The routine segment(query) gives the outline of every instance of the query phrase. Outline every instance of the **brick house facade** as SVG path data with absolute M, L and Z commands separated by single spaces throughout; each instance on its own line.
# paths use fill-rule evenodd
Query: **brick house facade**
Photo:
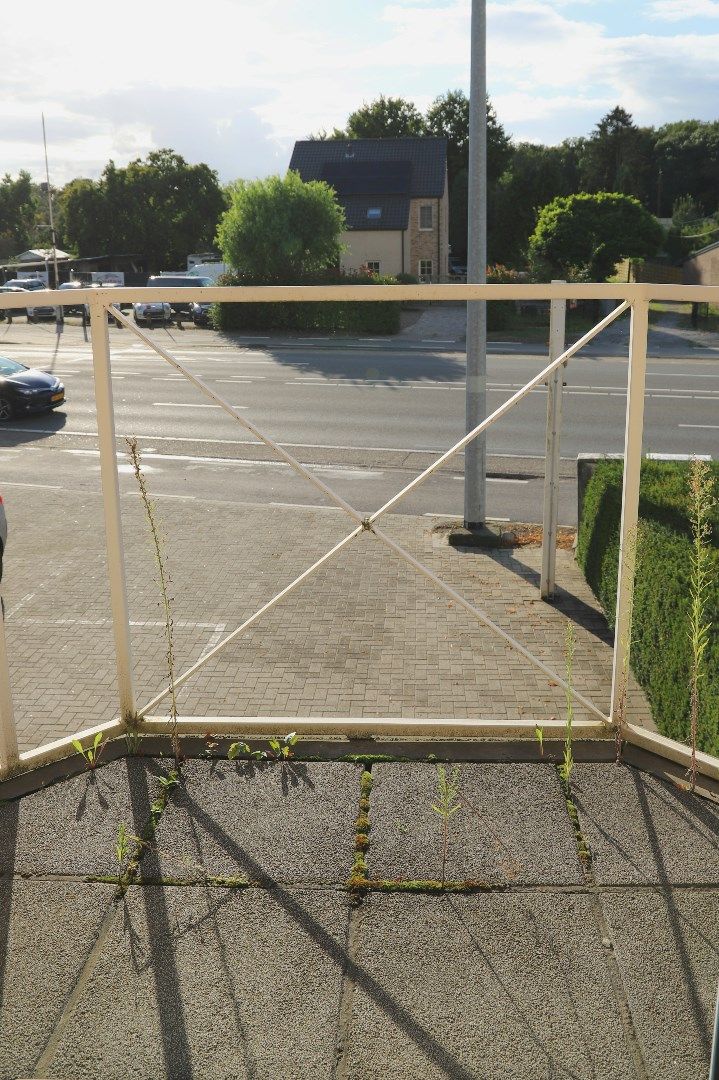
M 401 139 L 309 140 L 296 143 L 289 166 L 305 181 L 323 180 L 333 187 L 345 212 L 347 228 L 341 238 L 346 249 L 342 257 L 342 268 L 356 271 L 365 266 L 383 275 L 409 274 L 423 281 L 438 282 L 448 281 L 449 236 L 448 231 L 449 212 L 446 157 L 446 140 L 442 138 L 405 138 Z

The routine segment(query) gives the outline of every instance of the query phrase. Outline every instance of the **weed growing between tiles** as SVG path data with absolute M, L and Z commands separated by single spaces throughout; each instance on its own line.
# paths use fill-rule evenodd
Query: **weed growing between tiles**
M 461 808 L 461 803 L 457 801 L 459 792 L 459 766 L 454 766 L 449 777 L 445 766 L 437 765 L 437 802 L 432 804 L 432 809 L 442 820 L 443 831 L 442 836 L 442 855 L 441 878 L 443 888 L 446 881 L 446 863 L 449 839 L 449 825 L 452 818 Z
M 171 579 L 168 568 L 164 548 L 164 540 L 157 517 L 155 505 L 150 498 L 141 465 L 140 453 L 137 438 L 126 438 L 128 451 L 140 493 L 152 540 L 164 616 L 166 644 L 166 658 L 170 695 L 170 732 L 176 768 L 179 769 L 182 758 L 177 724 L 178 714 L 175 681 L 175 657 L 172 607 L 173 599 L 169 594 Z

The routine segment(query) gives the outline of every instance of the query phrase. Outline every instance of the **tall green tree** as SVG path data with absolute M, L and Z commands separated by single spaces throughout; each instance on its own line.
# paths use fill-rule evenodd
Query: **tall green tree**
M 33 183 L 30 173 L 22 170 L 15 179 L 8 172 L 0 181 L 0 256 L 11 257 L 33 246 L 36 241 L 37 226 L 40 209 L 38 187 Z
M 685 120 L 664 125 L 655 132 L 654 148 L 656 165 L 657 209 L 659 216 L 669 216 L 677 199 L 686 195 L 690 196 L 703 207 L 707 215 L 719 210 L 719 121 L 705 122 L 694 120 Z
M 446 138 L 448 143 L 448 172 L 451 186 L 459 172 L 468 168 L 469 142 L 469 100 L 462 90 L 453 90 L 437 97 L 427 111 L 426 120 L 426 133 Z M 487 126 L 487 174 L 490 183 L 496 181 L 503 172 L 511 157 L 511 142 L 497 116 L 489 98 L 487 98 L 486 122 Z
M 610 191 L 634 195 L 647 205 L 650 204 L 654 158 L 653 136 L 650 129 L 639 128 L 624 108 L 617 106 L 600 120 L 589 138 L 583 142 L 580 163 L 580 181 L 583 190 L 590 192 Z
M 535 228 L 540 209 L 557 197 L 573 194 L 579 190 L 579 160 L 580 146 L 577 140 L 568 140 L 558 146 L 545 146 L 529 143 L 519 143 L 512 148 L 511 160 L 499 180 L 495 190 L 492 212 L 489 216 L 488 243 L 489 263 L 501 263 L 513 268 L 519 268 L 526 264 L 529 239 Z
M 572 280 L 605 281 L 620 259 L 651 256 L 658 251 L 665 237 L 661 226 L 636 198 L 618 193 L 603 192 L 594 194 L 586 193 L 557 198 L 540 211 L 536 227 L 530 241 L 530 256 L 544 277 L 559 276 Z
M 216 173 L 203 163 L 192 165 L 170 149 L 152 151 L 145 159 L 137 159 L 124 168 L 119 168 L 110 160 L 98 181 L 74 180 L 62 190 L 59 198 L 63 236 L 79 255 L 134 253 L 145 254 L 150 270 L 181 268 L 189 251 L 208 249 L 212 246 L 219 219 L 227 204 Z
M 437 97 L 428 110 L 426 118 L 426 129 L 428 134 L 447 138 L 447 157 L 450 218 L 449 222 L 450 244 L 453 254 L 461 258 L 466 257 L 467 243 L 467 229 L 469 142 L 469 100 L 462 90 L 453 90 Z M 487 98 L 486 122 L 487 126 L 487 167 L 488 199 L 493 208 L 496 197 L 496 184 L 507 165 L 512 153 L 510 140 L 498 119 L 489 98 Z
M 394 138 L 422 136 L 426 134 L 424 118 L 413 103 L 402 98 L 381 96 L 369 104 L 365 103 L 349 115 L 344 133 L 346 138 Z
M 341 253 L 340 235 L 345 225 L 344 211 L 337 201 L 333 189 L 322 181 L 303 182 L 298 173 L 291 171 L 283 178 L 276 176 L 249 182 L 240 180 L 231 189 L 231 204 L 221 219 L 217 232 L 217 240 L 224 259 L 243 277 L 258 284 L 285 284 L 301 281 L 303 277 L 337 264 Z

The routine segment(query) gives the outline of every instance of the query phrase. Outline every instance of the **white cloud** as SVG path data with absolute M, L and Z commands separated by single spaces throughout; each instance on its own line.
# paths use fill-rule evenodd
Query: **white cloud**
M 15 4 L 2 14 L 6 48 L 0 76 L 0 160 L 12 173 L 23 167 L 42 176 L 40 112 L 45 111 L 53 182 L 61 183 L 77 175 L 97 175 L 111 156 L 120 165 L 159 146 L 171 146 L 190 160 L 205 160 L 227 180 L 239 175 L 252 176 L 285 169 L 293 141 L 317 130 L 343 124 L 351 109 L 382 94 L 409 97 L 421 108 L 450 87 L 468 88 L 470 0 L 366 0 L 364 6 L 323 0 L 207 0 L 200 10 L 195 0 L 123 0 L 122 12 L 102 21 L 63 10 L 63 19 L 56 18 L 56 0 L 34 0 L 31 23 Z M 488 74 L 490 91 L 503 124 L 517 138 L 550 141 L 585 133 L 615 104 L 625 105 L 639 123 L 654 124 L 689 116 L 706 119 L 717 94 L 718 34 L 647 34 L 611 34 L 605 23 L 607 1 L 587 0 L 580 7 L 568 0 L 490 0 L 488 7 Z M 681 0 L 681 11 L 715 14 L 719 0 Z M 677 0 L 653 0 L 652 10 L 667 12 L 680 6 Z M 68 0 L 66 7 L 79 10 L 78 0 Z
M 719 18 L 719 0 L 653 0 L 647 7 L 647 14 L 652 18 L 672 22 L 694 18 Z

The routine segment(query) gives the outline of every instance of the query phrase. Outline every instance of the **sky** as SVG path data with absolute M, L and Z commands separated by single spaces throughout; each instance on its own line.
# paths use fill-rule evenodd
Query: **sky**
M 37 179 L 44 179 L 41 114 L 45 113 L 52 184 L 58 186 L 77 176 L 98 177 L 110 157 L 120 166 L 159 147 L 171 147 L 191 162 L 206 161 L 224 182 L 285 171 L 295 139 L 343 124 L 351 110 L 383 94 L 409 98 L 423 111 L 441 93 L 458 87 L 468 92 L 470 0 L 162 0 L 122 0 L 122 4 L 35 0 L 28 7 L 5 0 L 3 7 L 3 63 L 0 67 L 0 174 L 27 169 Z M 623 105 L 639 124 L 657 126 L 676 119 L 719 119 L 719 0 L 487 0 L 487 86 L 500 120 L 513 139 L 547 143 L 585 134 L 615 105 Z

